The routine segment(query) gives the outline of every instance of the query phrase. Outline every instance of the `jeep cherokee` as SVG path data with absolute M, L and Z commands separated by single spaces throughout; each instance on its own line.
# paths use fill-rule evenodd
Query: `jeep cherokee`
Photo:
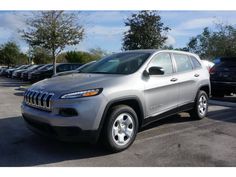
M 108 147 L 115 152 L 121 151 L 129 147 L 134 141 L 138 130 L 149 123 L 179 112 L 188 111 L 193 119 L 201 119 L 206 116 L 208 109 L 208 100 L 210 93 L 210 87 L 209 74 L 206 68 L 202 65 L 201 61 L 197 55 L 185 52 L 169 50 L 134 50 L 113 54 L 98 61 L 90 66 L 80 70 L 80 73 L 76 73 L 43 80 L 31 86 L 24 94 L 24 100 L 21 107 L 23 117 L 30 129 L 37 133 L 59 139 L 65 141 L 72 141 L 79 140 L 92 142 L 96 142 L 99 138 L 103 140 Z

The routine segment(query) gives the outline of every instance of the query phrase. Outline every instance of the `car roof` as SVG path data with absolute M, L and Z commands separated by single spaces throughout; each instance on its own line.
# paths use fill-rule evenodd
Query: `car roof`
M 168 52 L 182 54 L 191 55 L 197 57 L 199 56 L 195 54 L 190 52 L 182 51 L 178 50 L 174 50 L 158 49 L 139 49 L 135 50 L 128 50 L 123 52 L 119 52 L 122 53 L 126 52 L 124 53 L 135 52 L 141 52 L 145 53 L 145 52 L 153 54 L 159 52 Z
M 159 49 L 139 49 L 135 50 L 128 50 L 123 52 L 143 52 L 152 53 L 161 52 L 165 52 L 180 53 L 190 55 L 196 55 L 196 54 L 189 52 L 178 50 L 173 50 Z M 121 51 L 120 53 L 122 53 Z

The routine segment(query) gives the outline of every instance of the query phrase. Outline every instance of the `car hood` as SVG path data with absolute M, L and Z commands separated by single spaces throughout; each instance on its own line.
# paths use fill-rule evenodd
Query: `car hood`
M 48 79 L 46 79 L 36 83 L 37 84 L 32 85 L 31 89 L 50 92 L 62 94 L 60 93 L 66 93 L 81 90 L 95 88 L 103 88 L 107 84 L 110 82 L 116 82 L 117 79 L 121 79 L 122 77 L 121 75 L 117 75 L 99 74 L 88 74 L 76 73 L 78 74 L 73 74 L 55 77 Z

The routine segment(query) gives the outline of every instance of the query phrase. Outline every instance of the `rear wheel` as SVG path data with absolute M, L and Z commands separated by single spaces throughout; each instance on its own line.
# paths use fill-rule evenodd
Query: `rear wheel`
M 194 107 L 190 112 L 190 114 L 191 118 L 199 120 L 204 118 L 207 114 L 208 110 L 208 96 L 206 92 L 202 90 L 200 90 L 197 95 L 195 102 Z
M 113 107 L 110 113 L 107 118 L 107 121 L 104 128 L 105 143 L 109 149 L 113 151 L 114 152 L 118 152 L 124 150 L 130 146 L 134 141 L 137 133 L 138 131 L 138 119 L 136 113 L 131 107 L 124 105 L 121 105 Z

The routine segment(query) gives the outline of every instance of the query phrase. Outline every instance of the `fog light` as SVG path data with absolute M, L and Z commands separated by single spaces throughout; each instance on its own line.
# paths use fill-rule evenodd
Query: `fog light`
M 59 113 L 61 116 L 68 117 L 78 116 L 78 114 L 76 110 L 72 108 L 63 108 L 59 110 Z

